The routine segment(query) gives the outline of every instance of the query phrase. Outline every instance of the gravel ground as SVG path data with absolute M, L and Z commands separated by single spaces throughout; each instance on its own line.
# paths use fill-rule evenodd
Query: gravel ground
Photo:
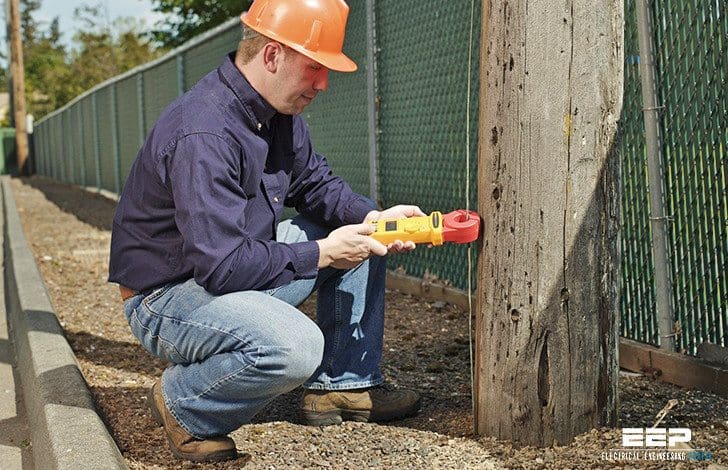
M 578 436 L 572 445 L 547 449 L 513 448 L 507 443 L 475 436 L 472 431 L 467 312 L 441 302 L 429 303 L 398 292 L 388 292 L 384 369 L 391 383 L 421 391 L 424 405 L 418 416 L 388 425 L 353 423 L 323 428 L 302 426 L 296 412 L 300 390 L 280 397 L 252 423 L 232 434 L 242 455 L 237 460 L 215 465 L 197 465 L 175 459 L 168 450 L 161 429 L 155 425 L 145 404 L 145 394 L 165 365 L 144 351 L 129 332 L 122 313 L 117 286 L 106 283 L 111 222 L 115 203 L 104 197 L 39 176 L 11 181 L 24 229 L 56 310 L 100 411 L 131 469 L 214 468 L 245 468 L 257 469 L 326 467 L 341 468 L 616 468 L 728 468 L 728 398 L 662 384 L 640 376 L 620 377 L 620 427 L 652 426 L 658 413 L 672 400 L 678 400 L 663 422 L 666 427 L 689 427 L 693 430 L 692 448 L 709 451 L 713 458 L 707 463 L 624 461 L 603 460 L 603 452 L 622 447 L 620 430 L 600 429 Z M 302 309 L 311 314 L 314 305 L 309 299 Z

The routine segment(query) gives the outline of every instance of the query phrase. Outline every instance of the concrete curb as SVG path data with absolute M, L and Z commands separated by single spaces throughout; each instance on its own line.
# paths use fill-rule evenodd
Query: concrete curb
M 125 461 L 96 410 L 92 395 L 82 375 L 75 356 L 68 343 L 54 311 L 36 264 L 24 236 L 8 177 L 1 178 L 5 228 L 4 239 L 6 307 L 29 424 L 35 467 L 45 469 L 127 469 Z

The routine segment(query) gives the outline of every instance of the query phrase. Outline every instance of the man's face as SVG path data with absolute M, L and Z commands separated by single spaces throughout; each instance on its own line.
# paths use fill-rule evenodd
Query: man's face
M 317 62 L 285 46 L 283 52 L 276 75 L 276 85 L 273 93 L 275 97 L 270 101 L 279 113 L 294 115 L 300 114 L 308 104 L 310 104 L 319 92 L 328 88 L 328 69 Z

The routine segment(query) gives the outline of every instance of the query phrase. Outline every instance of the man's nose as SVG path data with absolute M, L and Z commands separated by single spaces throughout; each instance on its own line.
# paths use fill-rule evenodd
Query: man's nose
M 326 91 L 328 88 L 328 78 L 329 70 L 326 68 L 322 68 L 322 70 L 318 73 L 314 82 L 314 89 L 318 91 Z

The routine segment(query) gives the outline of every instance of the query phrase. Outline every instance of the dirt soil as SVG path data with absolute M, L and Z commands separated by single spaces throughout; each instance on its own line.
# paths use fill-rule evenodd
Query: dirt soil
M 544 449 L 528 448 L 514 449 L 509 443 L 474 436 L 472 423 L 467 312 L 442 302 L 426 302 L 398 292 L 388 292 L 384 366 L 386 377 L 398 386 L 414 388 L 424 396 L 420 415 L 388 425 L 354 423 L 322 428 L 301 425 L 296 409 L 301 390 L 280 397 L 264 412 L 232 435 L 240 452 L 240 459 L 220 464 L 197 465 L 174 458 L 167 447 L 161 428 L 155 424 L 144 402 L 147 390 L 162 372 L 165 364 L 144 351 L 131 334 L 122 313 L 122 304 L 116 286 L 106 283 L 111 222 L 116 202 L 105 197 L 37 176 L 11 181 L 24 229 L 56 310 L 101 413 L 131 469 L 236 468 L 266 469 L 327 467 L 338 468 L 575 468 L 728 468 L 728 399 L 698 391 L 682 389 L 643 377 L 620 377 L 620 427 L 649 427 L 670 400 L 678 400 L 661 425 L 668 427 L 690 427 L 693 432 L 691 447 L 709 452 L 712 458 L 706 462 L 605 460 L 605 452 L 622 447 L 619 429 L 596 429 L 577 437 L 572 445 Z M 314 304 L 309 300 L 303 310 L 310 314 Z

